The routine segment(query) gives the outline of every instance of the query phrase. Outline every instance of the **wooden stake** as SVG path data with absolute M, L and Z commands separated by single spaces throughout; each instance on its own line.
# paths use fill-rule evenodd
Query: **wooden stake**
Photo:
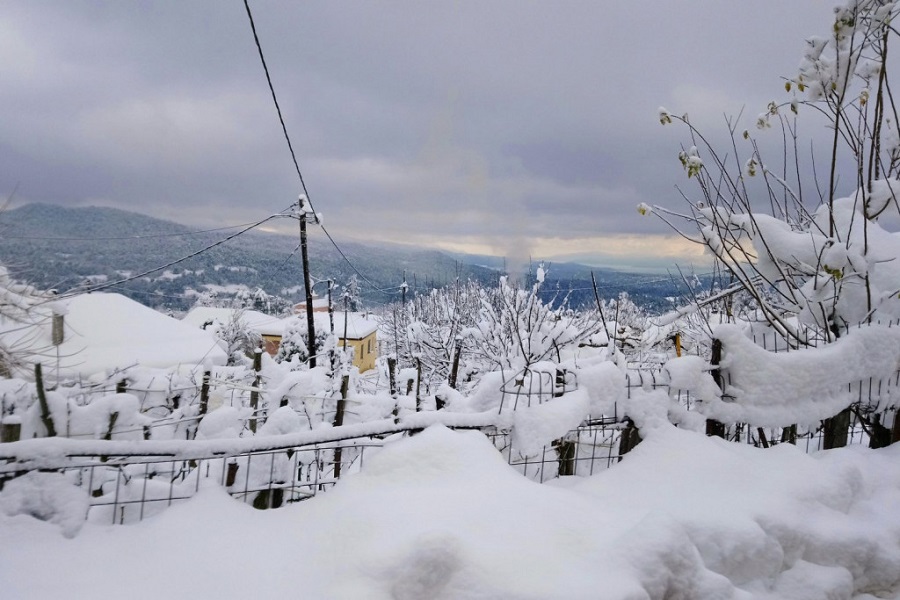
M 619 452 L 619 460 L 621 461 L 623 457 L 642 441 L 639 430 L 631 419 L 626 418 L 626 426 L 622 431 L 620 435 Z
M 713 340 L 711 355 L 711 364 L 714 368 L 710 371 L 717 386 L 724 391 L 724 384 L 719 365 L 721 361 L 722 353 L 722 342 L 718 339 Z M 706 424 L 706 435 L 725 438 L 726 430 L 725 425 L 713 419 L 707 419 Z
M 250 403 L 253 413 L 250 423 L 250 429 L 255 434 L 257 430 L 257 425 L 258 417 L 257 412 L 259 400 L 259 394 L 258 390 L 260 383 L 261 360 L 262 348 L 257 348 L 254 353 L 254 357 L 253 368 L 256 373 L 250 398 Z
M 201 416 L 205 415 L 208 409 L 211 371 L 204 371 L 200 393 L 200 398 L 199 413 Z
M 345 408 L 349 387 L 349 375 L 344 375 L 342 379 L 341 388 L 341 399 L 338 400 L 337 407 L 333 424 L 334 427 L 341 427 L 343 423 Z M 334 451 L 334 479 L 340 478 L 341 474 L 342 447 L 337 447 Z
M 41 409 L 41 419 L 47 431 L 48 438 L 57 436 L 57 432 L 54 423 L 49 407 L 44 388 L 41 363 L 36 363 L 34 368 L 36 389 Z

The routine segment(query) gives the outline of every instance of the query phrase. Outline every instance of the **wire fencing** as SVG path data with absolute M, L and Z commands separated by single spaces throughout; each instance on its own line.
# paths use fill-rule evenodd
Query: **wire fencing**
M 163 441 L 58 440 L 73 444 L 48 452 L 20 452 L 30 440 L 16 444 L 0 444 L 0 486 L 30 471 L 61 473 L 67 482 L 84 490 L 90 498 L 89 521 L 120 524 L 139 522 L 191 497 L 207 484 L 223 487 L 233 498 L 259 509 L 276 508 L 306 500 L 330 489 L 341 477 L 360 471 L 371 454 L 398 437 L 414 435 L 433 421 L 455 428 L 476 429 L 483 432 L 510 466 L 525 477 L 540 483 L 564 476 L 591 476 L 615 466 L 640 440 L 640 433 L 618 403 L 612 403 L 610 414 L 588 416 L 578 426 L 537 449 L 517 438 L 509 420 L 502 418 L 510 412 L 550 402 L 580 388 L 575 371 L 545 369 L 519 372 L 502 383 L 500 410 L 475 415 L 440 411 L 412 413 L 379 421 L 337 426 L 304 432 L 302 436 L 285 441 L 256 437 L 239 439 L 232 445 L 223 440 L 200 441 L 182 438 Z M 900 385 L 900 371 L 888 379 L 854 382 L 847 389 L 856 398 L 846 422 L 846 444 L 872 444 L 873 423 L 893 415 L 894 407 L 880 415 L 869 414 L 865 409 Z M 810 452 L 827 447 L 825 426 L 769 428 L 754 427 L 744 423 L 722 424 L 723 439 L 764 448 L 789 442 Z M 698 400 L 687 391 L 670 387 L 666 373 L 659 369 L 629 370 L 625 375 L 624 397 L 630 401 L 641 391 L 663 390 L 676 405 L 688 411 L 696 410 Z M 330 410 L 335 398 L 321 399 L 323 415 Z M 182 418 L 196 430 L 195 415 Z

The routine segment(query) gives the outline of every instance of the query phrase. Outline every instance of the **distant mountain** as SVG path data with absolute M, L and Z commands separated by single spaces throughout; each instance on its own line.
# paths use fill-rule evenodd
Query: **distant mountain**
M 302 298 L 302 278 L 297 237 L 252 231 L 219 244 L 240 229 L 205 231 L 127 211 L 98 207 L 72 208 L 43 204 L 31 204 L 0 213 L 0 259 L 17 277 L 43 288 L 56 288 L 61 292 L 88 286 L 109 285 L 108 290 L 119 292 L 159 310 L 186 311 L 202 292 L 212 290 L 224 295 L 245 288 L 252 292 L 258 288 L 294 303 Z M 373 307 L 400 299 L 400 287 L 405 272 L 411 293 L 421 293 L 457 280 L 473 279 L 489 286 L 497 281 L 502 268 L 502 259 L 448 253 L 415 247 L 339 242 L 346 260 L 316 228 L 311 228 L 310 245 L 311 272 L 316 279 L 332 278 L 338 285 L 346 285 L 354 275 L 358 278 L 362 301 Z M 594 268 L 602 296 L 608 298 L 626 290 L 636 302 L 657 309 L 666 307 L 665 297 L 676 295 L 676 286 L 665 277 L 630 274 Z M 573 306 L 594 301 L 590 280 L 591 267 L 569 263 L 551 265 L 544 285 L 545 295 L 569 295 Z M 196 256 L 165 268 L 158 268 L 197 252 Z M 315 290 L 324 295 L 325 284 Z

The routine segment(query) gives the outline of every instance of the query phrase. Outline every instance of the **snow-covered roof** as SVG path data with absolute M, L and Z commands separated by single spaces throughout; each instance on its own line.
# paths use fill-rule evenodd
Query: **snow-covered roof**
M 313 300 L 312 305 L 314 309 L 327 309 L 329 305 L 327 298 L 314 297 Z M 305 310 L 306 303 L 305 300 L 294 305 L 295 314 Z
M 261 335 L 282 336 L 286 320 L 259 312 L 254 310 L 242 309 L 207 307 L 196 307 L 187 313 L 182 320 L 187 323 L 196 327 L 202 327 L 211 321 L 227 324 L 234 318 L 235 313 L 239 313 L 241 320 L 248 328 Z
M 378 326 L 377 322 L 371 318 L 367 318 L 366 313 L 356 312 L 347 312 L 346 335 L 345 334 L 345 313 L 342 311 L 334 311 L 334 327 L 335 335 L 340 339 L 363 339 L 370 335 L 377 330 Z M 330 325 L 327 313 L 315 313 L 314 316 L 316 324 L 316 328 L 328 331 Z
M 212 320 L 224 324 L 230 322 L 236 312 L 240 312 L 242 321 L 249 328 L 261 335 L 282 336 L 288 321 L 299 319 L 305 322 L 305 313 L 284 319 L 268 315 L 254 310 L 225 308 L 203 307 L 196 307 L 184 316 L 183 321 L 197 327 L 201 327 Z M 367 318 L 366 313 L 350 312 L 347 316 L 346 339 L 363 339 L 370 335 L 377 330 L 379 324 L 373 319 Z M 339 339 L 344 339 L 344 311 L 334 311 L 334 324 L 335 334 Z M 328 331 L 330 327 L 328 313 L 314 313 L 316 331 Z
M 196 329 L 119 294 L 111 293 L 95 293 L 81 295 L 34 308 L 34 323 L 29 329 L 17 332 L 3 331 L 4 337 L 19 335 L 15 342 L 34 353 L 30 360 L 44 363 L 44 372 L 62 377 L 93 374 L 137 364 L 147 367 L 162 368 L 183 364 L 199 364 L 210 360 L 212 364 L 226 364 L 227 357 L 211 334 Z M 64 335 L 62 344 L 54 348 L 51 338 L 53 312 L 64 315 Z

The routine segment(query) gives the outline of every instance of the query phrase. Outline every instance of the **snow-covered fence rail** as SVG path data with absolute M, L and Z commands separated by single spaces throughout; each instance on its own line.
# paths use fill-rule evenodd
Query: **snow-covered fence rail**
M 821 347 L 834 341 L 835 337 L 834 332 L 827 332 L 815 327 L 803 325 L 797 328 L 798 335 L 805 343 L 801 344 L 795 339 L 773 330 L 752 333 L 751 338 L 755 344 L 771 352 L 777 353 L 794 351 L 801 349 Z M 846 336 L 854 331 L 873 325 L 882 326 L 889 328 L 900 327 L 900 319 L 893 320 L 875 320 L 870 323 L 865 322 L 845 325 L 839 328 L 840 337 Z
M 500 418 L 494 413 L 462 414 L 430 412 L 411 414 L 399 421 L 388 419 L 325 429 L 280 435 L 221 440 L 174 440 L 156 441 L 84 440 L 60 438 L 40 438 L 0 444 L 0 485 L 30 473 L 57 473 L 70 486 L 78 487 L 91 496 L 89 518 L 115 523 L 133 522 L 194 495 L 204 482 L 222 485 L 233 496 L 261 508 L 275 507 L 312 496 L 336 482 L 335 456 L 341 456 L 341 473 L 353 472 L 361 466 L 367 448 L 383 445 L 384 438 L 393 434 L 414 432 L 437 422 L 456 428 L 496 428 Z
M 818 448 L 830 448 L 844 445 L 858 433 L 860 438 L 869 438 L 874 448 L 900 440 L 900 422 L 896 417 L 900 396 L 900 327 L 894 321 L 884 324 L 854 326 L 835 341 L 816 348 L 795 349 L 786 354 L 773 352 L 747 338 L 738 327 L 719 326 L 715 332 L 723 354 L 720 373 L 726 381 L 721 384 L 721 398 L 706 394 L 704 412 L 720 422 L 753 423 L 766 446 L 763 428 L 778 429 L 796 428 L 796 424 L 804 424 L 811 439 L 822 433 Z M 781 437 L 793 439 L 794 433 L 784 432 Z

